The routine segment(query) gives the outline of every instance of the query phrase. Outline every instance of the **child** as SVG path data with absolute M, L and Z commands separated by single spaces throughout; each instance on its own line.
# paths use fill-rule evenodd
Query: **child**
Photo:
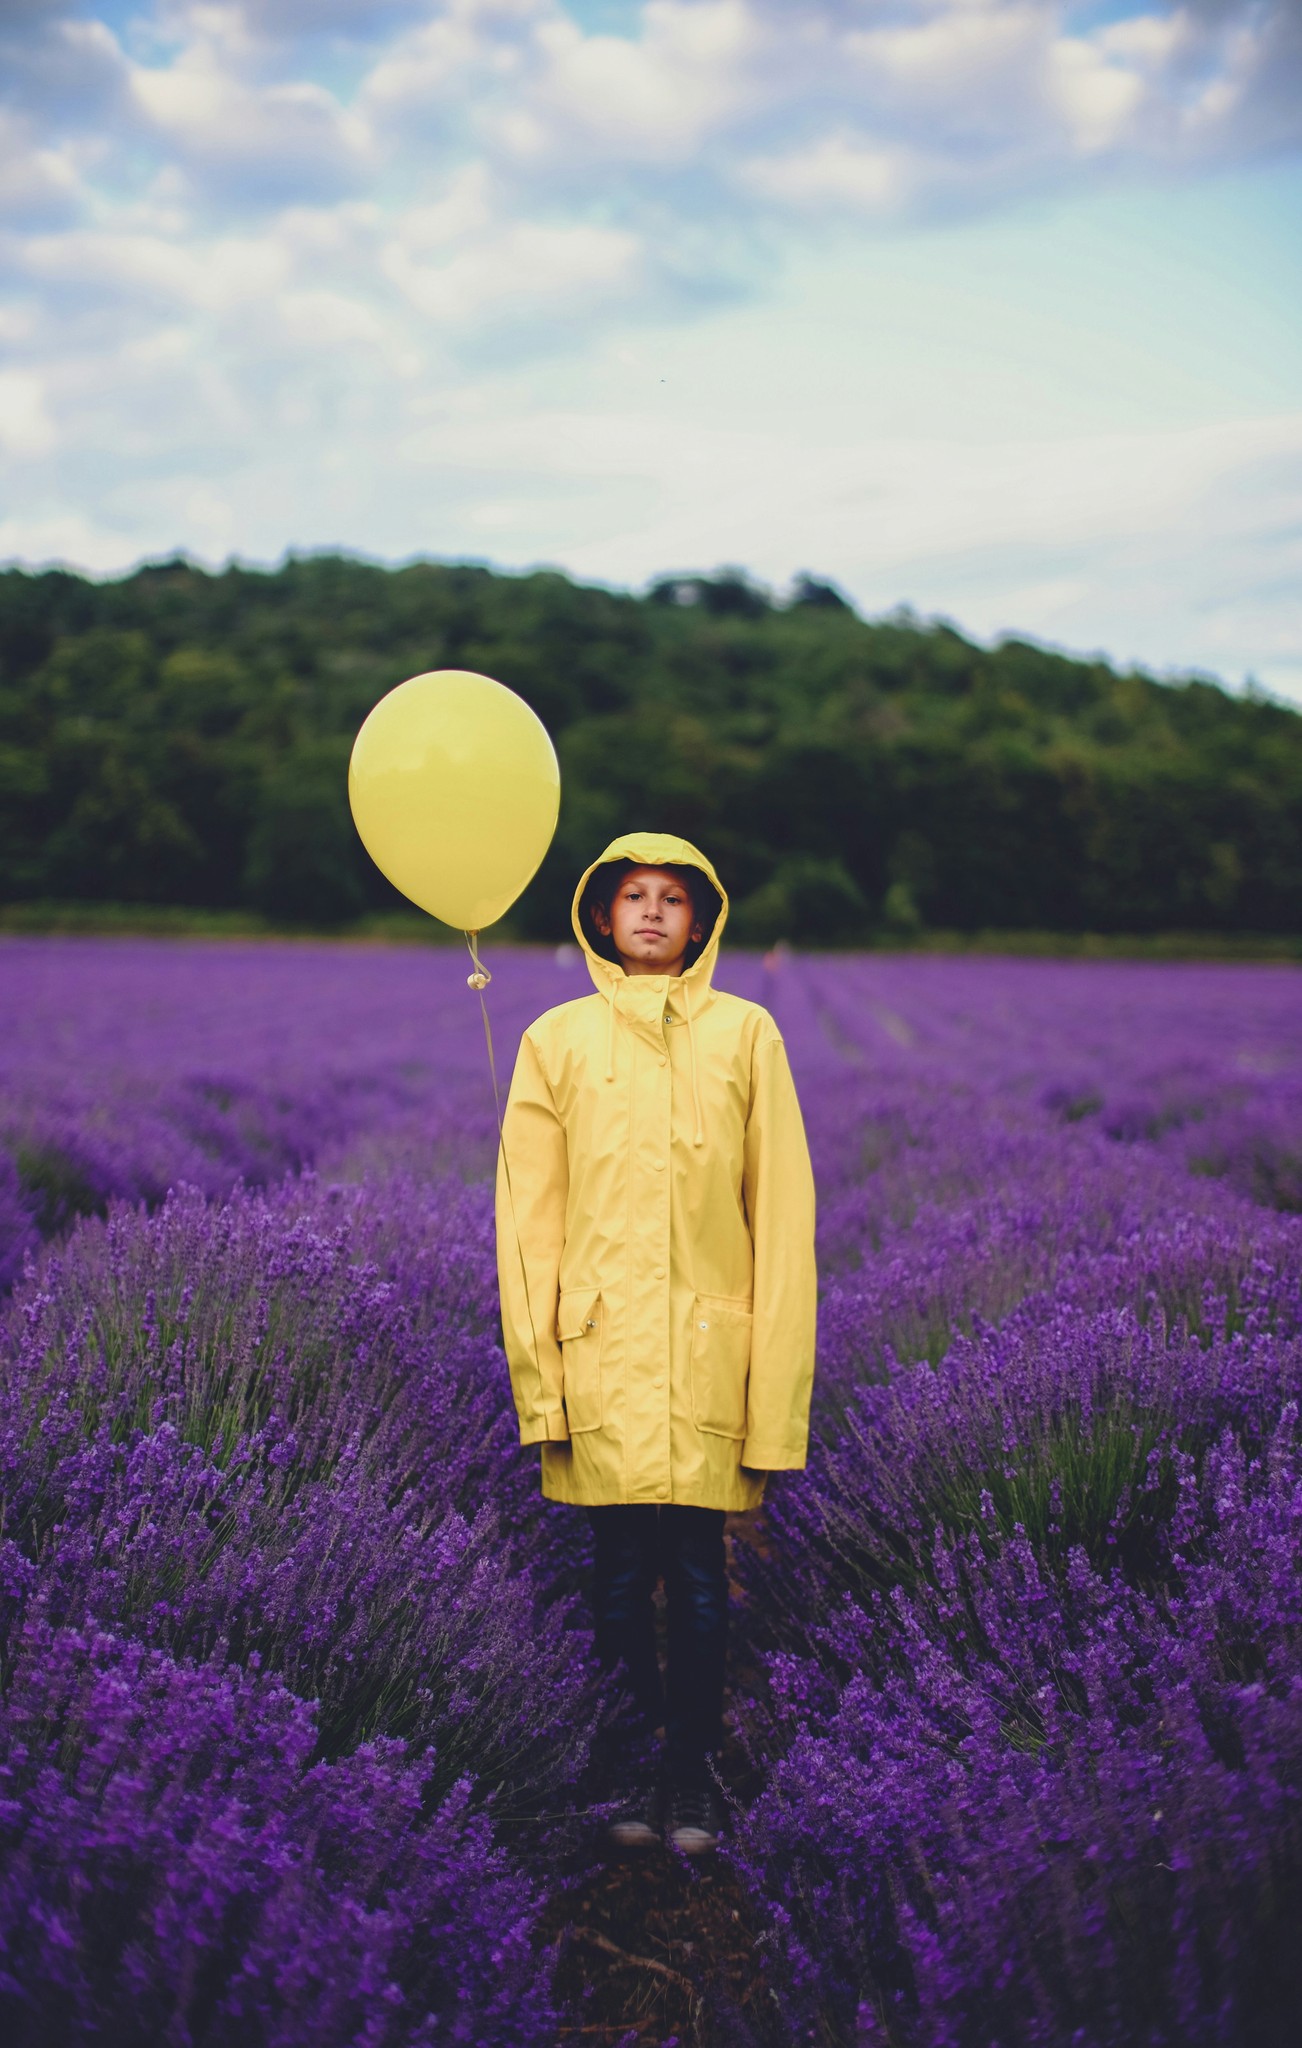
M 540 1442 L 543 1496 L 586 1506 L 593 1531 L 595 1637 L 604 1668 L 622 1663 L 647 1734 L 665 1725 L 668 1792 L 665 1834 L 689 1854 L 715 1846 L 720 1818 L 709 1765 L 721 1746 L 727 1615 L 723 1518 L 761 1502 L 767 1471 L 805 1466 L 815 1340 L 814 1188 L 803 1124 L 782 1040 L 767 1010 L 710 986 L 728 901 L 711 863 L 684 839 L 640 831 L 615 840 L 579 881 L 572 919 L 598 993 L 550 1009 L 524 1033 L 509 1094 L 497 1184 L 497 1244 L 503 1327 L 522 1444 Z M 657 1774 L 632 1788 L 610 1835 L 625 1847 L 655 1841 L 662 1806 Z M 657 1661 L 652 1594 L 662 1568 L 668 1609 L 667 1702 Z

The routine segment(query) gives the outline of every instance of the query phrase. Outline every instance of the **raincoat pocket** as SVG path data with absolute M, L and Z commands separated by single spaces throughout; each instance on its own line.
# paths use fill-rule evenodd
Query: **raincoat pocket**
M 600 1359 L 603 1316 L 600 1290 L 588 1289 L 567 1289 L 560 1293 L 557 1321 L 557 1335 L 561 1345 L 563 1368 L 563 1396 L 570 1435 L 599 1428 L 602 1421 Z
M 690 1356 L 690 1379 L 693 1419 L 697 1430 L 742 1440 L 747 1434 L 747 1392 L 753 1320 L 750 1304 L 736 1299 L 698 1294 L 694 1296 Z

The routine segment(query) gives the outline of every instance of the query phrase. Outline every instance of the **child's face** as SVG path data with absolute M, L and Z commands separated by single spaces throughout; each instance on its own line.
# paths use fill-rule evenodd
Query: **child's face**
M 681 974 L 688 944 L 699 942 L 704 932 L 695 917 L 691 897 L 678 878 L 657 867 L 640 867 L 630 871 L 621 882 L 607 910 L 600 904 L 593 905 L 592 917 L 601 935 L 611 937 L 618 957 L 627 974 Z

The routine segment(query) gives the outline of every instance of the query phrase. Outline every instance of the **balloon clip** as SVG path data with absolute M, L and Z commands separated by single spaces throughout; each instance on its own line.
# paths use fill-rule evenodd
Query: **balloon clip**
M 477 992 L 482 992 L 491 981 L 491 974 L 484 966 L 478 954 L 476 942 L 478 933 L 467 931 L 465 935 L 474 970 L 467 976 L 467 986 Z

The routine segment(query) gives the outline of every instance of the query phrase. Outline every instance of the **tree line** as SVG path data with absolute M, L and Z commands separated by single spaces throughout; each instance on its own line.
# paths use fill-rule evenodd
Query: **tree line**
M 848 943 L 924 930 L 1296 932 L 1302 925 L 1302 715 L 1260 696 L 1233 696 L 1206 677 L 1167 682 L 1008 637 L 989 650 L 906 611 L 865 621 L 828 584 L 806 576 L 781 606 L 739 572 L 665 579 L 642 597 L 579 585 L 555 571 L 508 577 L 481 567 L 420 562 L 391 570 L 344 556 L 310 556 L 264 572 L 235 566 L 214 574 L 175 559 L 102 583 L 62 571 L 0 573 L 0 901 L 110 902 L 253 910 L 279 923 L 334 927 L 399 901 L 359 847 L 346 803 L 346 765 L 354 733 L 375 700 L 408 675 L 440 666 L 480 669 L 518 690 L 550 728 L 561 762 L 564 797 L 555 844 L 510 923 L 522 937 L 565 937 L 574 876 L 615 832 L 637 825 L 682 832 L 711 852 L 734 897 L 733 934 L 752 942 Z

